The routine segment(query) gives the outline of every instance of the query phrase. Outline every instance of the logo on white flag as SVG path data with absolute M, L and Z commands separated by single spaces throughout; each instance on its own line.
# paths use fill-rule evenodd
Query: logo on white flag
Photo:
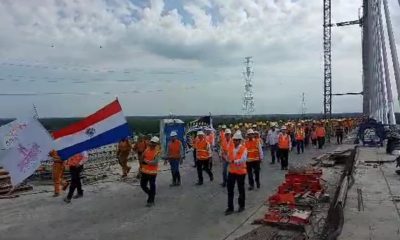
M 27 170 L 32 168 L 35 163 L 36 159 L 41 152 L 40 147 L 37 143 L 33 143 L 29 148 L 24 147 L 22 144 L 18 144 L 18 151 L 22 156 L 18 164 L 19 171 L 25 173 Z
M 17 141 L 18 133 L 25 128 L 26 128 L 27 124 L 28 123 L 20 123 L 16 122 L 16 123 L 12 125 L 10 131 L 5 135 L 3 139 L 4 143 L 3 143 L 6 148 L 7 149 L 13 146 L 14 146 L 15 142 Z

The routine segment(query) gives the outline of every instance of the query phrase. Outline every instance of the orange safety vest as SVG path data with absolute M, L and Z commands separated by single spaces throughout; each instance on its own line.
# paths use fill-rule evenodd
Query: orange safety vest
M 181 157 L 181 146 L 182 144 L 180 140 L 176 139 L 175 141 L 170 141 L 168 145 L 168 154 L 169 152 L 168 158 L 175 159 L 180 159 Z
M 157 148 L 153 149 L 148 148 L 144 151 L 143 155 L 143 159 L 149 161 L 154 161 L 158 156 L 160 153 L 158 149 Z M 141 172 L 147 174 L 152 175 L 156 175 L 158 171 L 158 164 L 156 165 L 145 164 L 141 164 Z
M 226 138 L 222 141 L 221 145 L 222 144 L 221 148 L 223 155 L 222 153 L 222 157 L 226 160 L 227 159 L 225 159 L 228 154 L 229 150 L 231 145 L 233 145 L 232 137 L 228 142 L 226 139 Z
M 247 140 L 245 143 L 245 145 L 247 149 L 248 154 L 247 157 L 248 158 L 247 160 L 248 162 L 255 161 L 260 161 L 260 157 L 259 146 L 260 143 L 258 139 L 254 139 L 250 140 Z
M 84 157 L 82 153 L 77 153 L 79 154 L 76 154 L 68 159 L 67 165 L 69 166 L 73 166 L 75 167 L 79 166 Z
M 323 127 L 317 127 L 316 129 L 316 133 L 317 137 L 325 137 L 325 128 Z
M 297 129 L 295 138 L 297 141 L 301 141 L 304 140 L 305 136 L 305 133 L 303 129 L 301 128 L 299 129 Z
M 196 141 L 196 155 L 198 160 L 207 160 L 211 157 L 210 154 L 210 146 L 209 142 L 205 139 L 201 140 L 199 139 L 197 140 Z
M 246 162 L 239 163 L 235 163 L 232 161 L 236 160 L 241 159 L 246 150 L 246 148 L 244 145 L 240 145 L 239 148 L 235 156 L 235 151 L 234 153 L 235 148 L 234 144 L 231 144 L 229 150 L 228 156 L 230 161 L 228 169 L 229 173 L 240 175 L 244 175 L 247 174 L 247 169 Z
M 195 136 L 192 140 L 192 145 L 193 149 L 196 149 L 196 145 L 199 139 L 196 137 Z
M 279 135 L 278 144 L 278 148 L 281 149 L 289 149 L 290 145 L 290 136 L 286 134 L 285 135 L 281 134 Z

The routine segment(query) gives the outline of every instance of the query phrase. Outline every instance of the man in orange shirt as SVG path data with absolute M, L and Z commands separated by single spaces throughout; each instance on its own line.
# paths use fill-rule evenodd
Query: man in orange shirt
M 228 154 L 230 145 L 232 145 L 233 144 L 231 136 L 231 130 L 229 129 L 225 129 L 225 137 L 222 139 L 220 149 L 220 155 L 223 166 L 222 174 L 223 176 L 223 181 L 221 184 L 222 187 L 226 187 L 227 182 L 228 172 L 227 173 L 229 163 L 228 160 Z
M 303 152 L 304 154 L 304 145 L 305 135 L 305 131 L 301 124 L 299 123 L 297 126 L 295 133 L 295 137 L 297 150 L 297 154 L 300 154 L 300 149 L 302 154 Z
M 198 181 L 195 185 L 202 185 L 203 183 L 203 175 L 202 171 L 204 170 L 209 176 L 210 177 L 210 181 L 213 181 L 213 174 L 209 167 L 210 167 L 210 163 L 209 163 L 211 156 L 212 152 L 211 147 L 209 143 L 206 139 L 203 131 L 199 131 L 198 133 L 197 131 L 198 140 L 196 140 L 196 149 L 197 165 Z
M 252 128 L 247 131 L 247 139 L 245 142 L 245 146 L 247 150 L 247 169 L 249 184 L 250 185 L 248 190 L 250 191 L 254 189 L 254 181 L 256 182 L 257 188 L 260 188 L 260 164 L 264 157 L 263 154 L 261 143 L 259 139 L 255 138 L 255 133 Z M 254 174 L 255 180 L 253 177 L 253 172 Z
M 173 130 L 170 135 L 171 139 L 168 144 L 167 153 L 167 158 L 170 164 L 171 171 L 172 177 L 172 184 L 169 186 L 180 186 L 181 184 L 181 178 L 179 170 L 179 165 L 181 162 L 184 156 L 183 144 L 182 143 L 178 138 L 177 140 L 177 133 Z
M 318 148 L 321 149 L 323 148 L 325 141 L 326 130 L 325 129 L 323 126 L 323 123 L 319 123 L 316 129 L 316 132 L 318 144 Z
M 234 211 L 234 189 L 236 182 L 238 186 L 239 195 L 238 200 L 239 207 L 238 212 L 241 212 L 245 210 L 245 179 L 247 172 L 246 162 L 247 158 L 247 150 L 244 144 L 241 143 L 243 139 L 241 132 L 236 132 L 233 137 L 233 144 L 230 145 L 228 153 L 229 166 L 228 169 L 229 172 L 228 177 L 227 187 L 228 193 L 228 207 L 225 212 L 225 215 L 231 215 Z
M 135 145 L 134 152 L 135 150 L 138 156 L 139 166 L 138 172 L 136 178 L 139 179 L 141 174 L 140 172 L 141 166 L 143 159 L 143 154 L 145 150 L 146 149 L 148 144 L 146 138 L 143 136 L 139 136 L 138 142 Z
M 278 141 L 278 145 L 279 153 L 281 161 L 281 170 L 286 170 L 288 169 L 288 165 L 289 151 L 291 151 L 292 146 L 291 139 L 290 135 L 287 134 L 287 130 L 285 126 L 284 125 L 281 129 L 281 133 L 279 134 Z
M 69 184 L 63 179 L 64 171 L 64 163 L 59 156 L 56 150 L 52 150 L 49 154 L 53 159 L 53 169 L 52 173 L 54 185 L 54 193 L 53 197 L 57 197 L 61 194 L 61 189 L 65 190 L 68 186 Z
M 140 185 L 142 189 L 148 196 L 147 203 L 146 207 L 153 207 L 156 193 L 156 178 L 158 170 L 158 164 L 161 158 L 159 148 L 156 147 L 159 143 L 159 138 L 155 136 L 151 138 L 151 139 L 146 149 L 143 154 L 143 158 L 142 165 L 140 170 L 142 175 L 141 178 Z
M 130 143 L 128 138 L 124 138 L 119 142 L 117 150 L 117 158 L 119 163 L 122 168 L 122 176 L 123 178 L 126 177 L 129 172 L 131 168 L 127 165 L 129 155 L 131 151 L 132 147 Z
M 80 175 L 83 170 L 83 166 L 84 162 L 88 159 L 88 155 L 86 151 L 75 155 L 68 159 L 67 164 L 69 167 L 69 169 L 71 177 L 71 183 L 69 189 L 69 191 L 67 197 L 63 200 L 67 203 L 70 203 L 72 198 L 76 199 L 79 198 L 83 197 L 83 193 L 81 181 L 81 177 Z M 77 190 L 77 195 L 73 196 L 75 190 Z
M 212 172 L 213 160 L 212 153 L 214 149 L 215 143 L 215 135 L 213 131 L 209 129 L 207 130 L 206 131 L 206 139 L 207 141 L 210 145 L 211 149 L 211 153 L 209 163 L 209 168 Z

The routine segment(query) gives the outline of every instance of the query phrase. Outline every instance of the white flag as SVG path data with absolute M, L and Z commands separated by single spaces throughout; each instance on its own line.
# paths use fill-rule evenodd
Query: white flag
M 12 186 L 14 186 L 20 183 L 33 174 L 40 165 L 41 161 L 46 160 L 50 151 L 54 148 L 54 143 L 52 138 L 45 128 L 36 120 L 32 120 L 27 123 L 24 129 L 18 132 L 15 139 L 14 146 L 8 150 L 0 164 L 10 173 Z
M 6 150 L 11 148 L 14 147 L 17 140 L 18 134 L 27 126 L 28 122 L 32 120 L 32 118 L 30 119 L 26 118 L 28 119 L 18 119 L 11 122 L 0 127 L 0 150 Z

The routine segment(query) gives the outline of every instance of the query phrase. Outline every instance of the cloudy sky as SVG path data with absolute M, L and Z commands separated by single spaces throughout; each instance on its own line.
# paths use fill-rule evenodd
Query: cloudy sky
M 253 56 L 255 106 L 257 114 L 270 113 L 301 113 L 301 94 L 305 92 L 307 112 L 322 112 L 323 73 L 322 62 L 322 0 L 74 0 L 1 0 L 0 5 L 0 117 L 15 117 L 29 112 L 35 103 L 41 117 L 82 116 L 88 115 L 118 96 L 126 115 L 163 115 L 171 112 L 175 114 L 240 114 L 242 105 L 244 57 Z M 361 91 L 361 70 L 360 29 L 357 25 L 333 30 L 333 92 Z M 362 0 L 336 0 L 333 7 L 333 22 L 357 19 Z M 334 112 L 361 111 L 361 96 L 334 98 Z M 397 43 L 400 43 L 400 7 L 396 0 L 389 0 Z

